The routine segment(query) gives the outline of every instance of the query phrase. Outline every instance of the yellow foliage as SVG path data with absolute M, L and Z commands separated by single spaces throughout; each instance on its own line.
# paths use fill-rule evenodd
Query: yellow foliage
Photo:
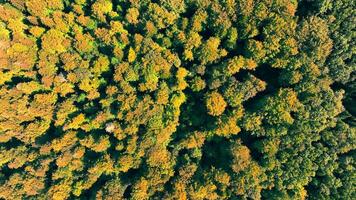
M 134 61 L 135 61 L 136 57 L 136 54 L 134 50 L 130 47 L 129 49 L 128 56 L 128 62 L 131 63 Z
M 129 8 L 127 11 L 126 18 L 128 22 L 134 24 L 138 23 L 139 12 L 137 8 Z
M 67 50 L 67 46 L 68 44 L 65 40 L 65 35 L 61 32 L 55 29 L 51 29 L 45 33 L 42 37 L 42 47 L 47 51 L 51 53 L 57 53 L 55 52 L 61 53 L 65 52 Z
M 222 95 L 215 91 L 210 93 L 209 93 L 206 98 L 206 106 L 209 114 L 213 116 L 217 116 L 221 115 L 224 111 L 227 104 L 222 96 Z
M 142 179 L 137 182 L 134 186 L 133 197 L 134 200 L 144 200 L 148 199 L 148 195 L 149 183 L 148 181 L 142 178 Z
M 182 142 L 182 145 L 189 149 L 195 148 L 199 148 L 203 145 L 205 140 L 205 136 L 204 133 L 196 131 L 190 135 L 187 139 Z
M 166 83 L 165 82 L 161 82 L 159 88 L 156 92 L 156 100 L 158 104 L 160 104 L 164 105 L 168 103 L 169 99 L 169 89 Z
M 232 147 L 232 154 L 234 158 L 233 159 L 232 166 L 231 166 L 233 171 L 237 173 L 247 168 L 251 161 L 251 158 L 249 149 L 245 146 L 238 146 L 240 145 Z
M 233 75 L 237 73 L 241 69 L 245 66 L 245 58 L 241 56 L 237 56 L 239 57 L 234 57 L 234 58 L 228 61 L 227 66 L 227 72 L 229 75 Z
M 112 6 L 113 6 L 111 1 L 107 0 L 100 0 L 98 1 L 94 1 L 96 2 L 92 5 L 92 9 L 94 13 L 101 21 L 105 21 L 105 14 L 107 14 L 112 11 Z
M 39 38 L 44 33 L 45 29 L 38 26 L 34 26 L 30 28 L 29 32 L 37 38 Z
M 94 65 L 91 71 L 95 74 L 98 75 L 102 74 L 104 72 L 108 71 L 109 69 L 110 62 L 107 56 L 100 56 L 94 63 Z
M 119 167 L 119 171 L 126 172 L 134 166 L 134 160 L 132 156 L 130 155 L 124 155 L 120 157 L 118 161 Z
M 85 116 L 84 114 L 80 113 L 80 114 L 73 118 L 70 123 L 68 123 L 64 126 L 64 130 L 73 129 L 79 129 L 84 122 L 86 121 Z
M 21 83 L 17 84 L 16 87 L 19 90 L 25 93 L 26 94 L 32 94 L 30 93 L 35 92 L 39 90 L 43 89 L 43 85 L 42 87 L 38 82 L 32 81 L 31 82 Z
M 168 166 L 165 166 L 169 164 L 170 154 L 167 150 L 160 147 L 154 147 L 149 151 L 148 156 L 147 162 L 150 166 L 155 167 L 160 167 L 164 168 Z

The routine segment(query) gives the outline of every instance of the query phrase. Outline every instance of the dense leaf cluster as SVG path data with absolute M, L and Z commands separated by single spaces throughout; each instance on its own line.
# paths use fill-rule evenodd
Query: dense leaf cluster
M 53 0 L 9 0 L 0 2 L 0 199 L 135 199 L 190 199 L 194 200 L 213 199 L 351 199 L 356 195 L 355 152 L 356 145 L 355 108 L 352 104 L 355 97 L 355 3 L 351 0 L 299 0 Z

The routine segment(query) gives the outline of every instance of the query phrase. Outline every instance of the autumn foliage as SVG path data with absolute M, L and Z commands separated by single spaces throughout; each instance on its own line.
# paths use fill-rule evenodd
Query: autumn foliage
M 355 120 L 355 25 L 354 21 L 355 3 L 350 0 L 158 0 L 0 0 L 0 199 L 46 199 L 63 200 L 67 199 L 132 200 L 157 199 L 201 200 L 240 199 L 346 199 L 355 198 L 356 137 Z

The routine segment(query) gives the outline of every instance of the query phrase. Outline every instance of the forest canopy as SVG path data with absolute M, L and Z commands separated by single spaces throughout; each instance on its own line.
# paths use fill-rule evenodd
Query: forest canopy
M 356 196 L 356 126 L 355 2 L 351 0 L 103 0 L 2 0 L 0 4 L 0 199 L 12 200 L 23 199 L 52 199 L 56 200 L 79 199 L 118 200 L 122 199 L 213 200 L 262 199 L 274 200 L 335 199 L 350 200 Z

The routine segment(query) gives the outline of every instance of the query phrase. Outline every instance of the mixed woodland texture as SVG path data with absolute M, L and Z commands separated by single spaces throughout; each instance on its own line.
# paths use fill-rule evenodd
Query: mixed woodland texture
M 356 168 L 355 44 L 356 6 L 354 0 L 42 0 L 1 0 L 0 5 L 0 199 L 13 200 L 30 199 L 87 199 L 110 200 L 130 199 L 137 200 L 154 199 L 181 200 L 266 199 L 270 200 L 337 199 L 352 200 L 356 195 Z

